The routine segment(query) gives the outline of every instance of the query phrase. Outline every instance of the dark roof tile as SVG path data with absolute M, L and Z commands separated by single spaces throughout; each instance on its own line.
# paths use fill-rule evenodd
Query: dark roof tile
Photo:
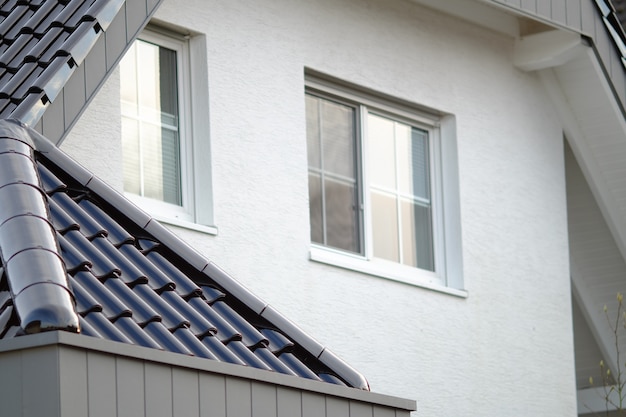
M 118 329 L 129 339 L 136 345 L 162 350 L 166 350 L 145 331 L 130 317 L 122 317 L 114 322 L 114 326 Z
M 89 272 L 77 272 L 71 279 L 71 283 L 80 285 L 94 300 L 98 305 L 102 306 L 101 310 L 93 309 L 82 316 L 87 316 L 92 311 L 102 311 L 103 315 L 112 322 L 116 321 L 120 317 L 125 316 L 129 317 L 132 316 L 132 310 L 105 285 Z
M 137 297 L 129 287 L 122 281 L 116 278 L 111 278 L 104 281 L 104 286 L 122 302 L 127 305 L 132 313 L 132 318 L 141 328 L 152 322 L 158 322 L 163 321 L 161 317 L 144 299 Z

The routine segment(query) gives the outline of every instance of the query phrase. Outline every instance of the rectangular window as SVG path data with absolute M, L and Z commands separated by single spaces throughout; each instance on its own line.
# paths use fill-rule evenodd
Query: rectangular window
M 128 192 L 174 205 L 183 206 L 183 196 L 181 172 L 181 135 L 179 111 L 178 72 L 178 51 L 140 39 L 135 41 L 121 63 L 122 146 L 123 158 L 124 189 Z
M 460 286 L 458 279 L 448 280 L 445 270 L 460 271 L 460 235 L 457 242 L 448 242 L 449 237 L 459 233 L 458 182 L 452 180 L 457 173 L 456 167 L 448 169 L 443 165 L 444 149 L 452 148 L 442 146 L 441 121 L 445 116 L 435 111 L 429 112 L 406 103 L 308 75 L 305 98 L 311 237 L 317 255 L 322 248 L 329 251 L 313 258 L 353 269 L 410 282 L 419 275 L 431 284 Z M 444 195 L 452 196 L 450 206 L 450 213 L 443 213 Z M 452 190 L 445 194 L 442 185 L 445 171 Z M 444 135 L 447 141 L 454 144 L 449 135 Z M 448 158 L 454 163 L 455 153 Z
M 152 26 L 143 32 L 131 46 L 120 62 L 120 91 L 123 174 L 124 191 L 128 197 L 157 218 L 168 223 L 214 233 L 211 194 L 211 167 L 208 131 L 208 88 L 206 62 L 206 44 L 204 36 L 175 33 Z M 192 117 L 192 110 L 201 117 Z

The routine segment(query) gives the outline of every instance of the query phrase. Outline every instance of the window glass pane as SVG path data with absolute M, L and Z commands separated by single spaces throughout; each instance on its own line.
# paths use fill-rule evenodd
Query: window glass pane
M 320 99 L 306 94 L 306 116 L 307 138 L 307 149 L 308 163 L 309 167 L 317 168 L 321 168 L 320 142 L 319 119 L 319 103 Z
M 398 232 L 397 199 L 393 196 L 372 191 L 371 196 L 372 220 L 373 248 L 373 253 L 375 257 L 381 258 L 396 262 L 400 261 Z
M 392 190 L 396 190 L 396 167 L 395 158 L 394 123 L 393 121 L 382 117 L 370 114 L 367 121 L 369 153 L 369 166 L 370 182 L 374 186 Z
M 403 259 L 402 263 L 428 270 L 434 271 L 434 265 L 432 241 L 431 211 L 429 206 L 425 206 L 406 200 L 401 200 L 402 246 Z
M 430 186 L 428 137 L 426 132 L 409 126 L 398 124 L 396 130 L 398 133 L 398 157 L 400 170 L 398 179 L 400 192 L 430 201 Z
M 180 176 L 181 168 L 179 164 L 180 158 L 179 152 L 180 148 L 177 131 L 163 128 L 161 131 L 162 136 L 161 145 L 162 153 L 161 157 L 162 165 L 163 191 L 163 201 L 174 204 L 182 205 Z
M 141 161 L 143 169 L 143 196 L 155 199 L 163 200 L 163 170 L 162 153 L 161 128 L 153 124 L 143 123 L 141 126 Z
M 351 107 L 326 100 L 322 100 L 321 111 L 321 131 L 323 155 L 323 170 L 329 172 L 353 179 L 355 178 L 355 165 L 354 161 L 355 157 L 355 110 Z
M 124 117 L 122 119 L 122 139 L 123 165 L 124 189 L 129 192 L 136 194 L 141 195 L 140 151 L 139 146 L 139 122 L 135 120 Z
M 182 206 L 181 161 L 178 122 L 179 113 L 178 104 L 178 87 L 176 51 L 138 39 L 120 63 L 120 90 L 123 119 L 122 125 L 125 191 Z
M 354 252 L 360 252 L 358 236 L 356 194 L 355 185 L 341 181 L 334 180 L 326 177 L 324 184 L 326 224 L 326 244 L 333 247 Z
M 306 99 L 307 127 L 307 142 L 309 169 L 309 193 L 311 228 L 311 238 L 313 242 L 348 251 L 360 253 L 362 251 L 359 194 L 357 187 L 356 158 L 356 110 L 352 107 L 307 94 Z
M 123 59 L 120 63 L 120 90 L 122 110 L 122 114 L 137 116 L 138 112 L 137 81 L 137 76 L 136 43 L 133 43 L 126 55 L 128 58 Z
M 322 196 L 321 177 L 319 174 L 309 173 L 309 194 L 310 216 L 311 238 L 312 241 L 317 243 L 324 244 L 323 227 L 323 211 Z

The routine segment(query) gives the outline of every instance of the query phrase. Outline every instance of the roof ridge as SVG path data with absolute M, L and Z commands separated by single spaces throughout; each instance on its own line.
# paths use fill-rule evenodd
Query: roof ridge
M 0 120 L 0 213 L 0 254 L 12 296 L 15 309 L 20 319 L 22 328 L 25 333 L 35 333 L 51 330 L 65 330 L 79 333 L 79 323 L 68 282 L 64 263 L 61 257 L 55 231 L 51 222 L 45 194 L 40 183 L 33 152 L 33 144 L 24 126 L 14 121 Z

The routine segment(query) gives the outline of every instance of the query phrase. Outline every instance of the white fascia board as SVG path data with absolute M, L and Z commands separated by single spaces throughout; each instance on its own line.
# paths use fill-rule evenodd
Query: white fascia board
M 580 34 L 573 32 L 562 30 L 553 30 L 548 32 L 544 32 L 517 39 L 515 43 L 514 56 L 514 65 L 519 68 L 525 71 L 532 71 L 554 67 L 565 64 L 579 54 L 583 53 L 586 48 Z

